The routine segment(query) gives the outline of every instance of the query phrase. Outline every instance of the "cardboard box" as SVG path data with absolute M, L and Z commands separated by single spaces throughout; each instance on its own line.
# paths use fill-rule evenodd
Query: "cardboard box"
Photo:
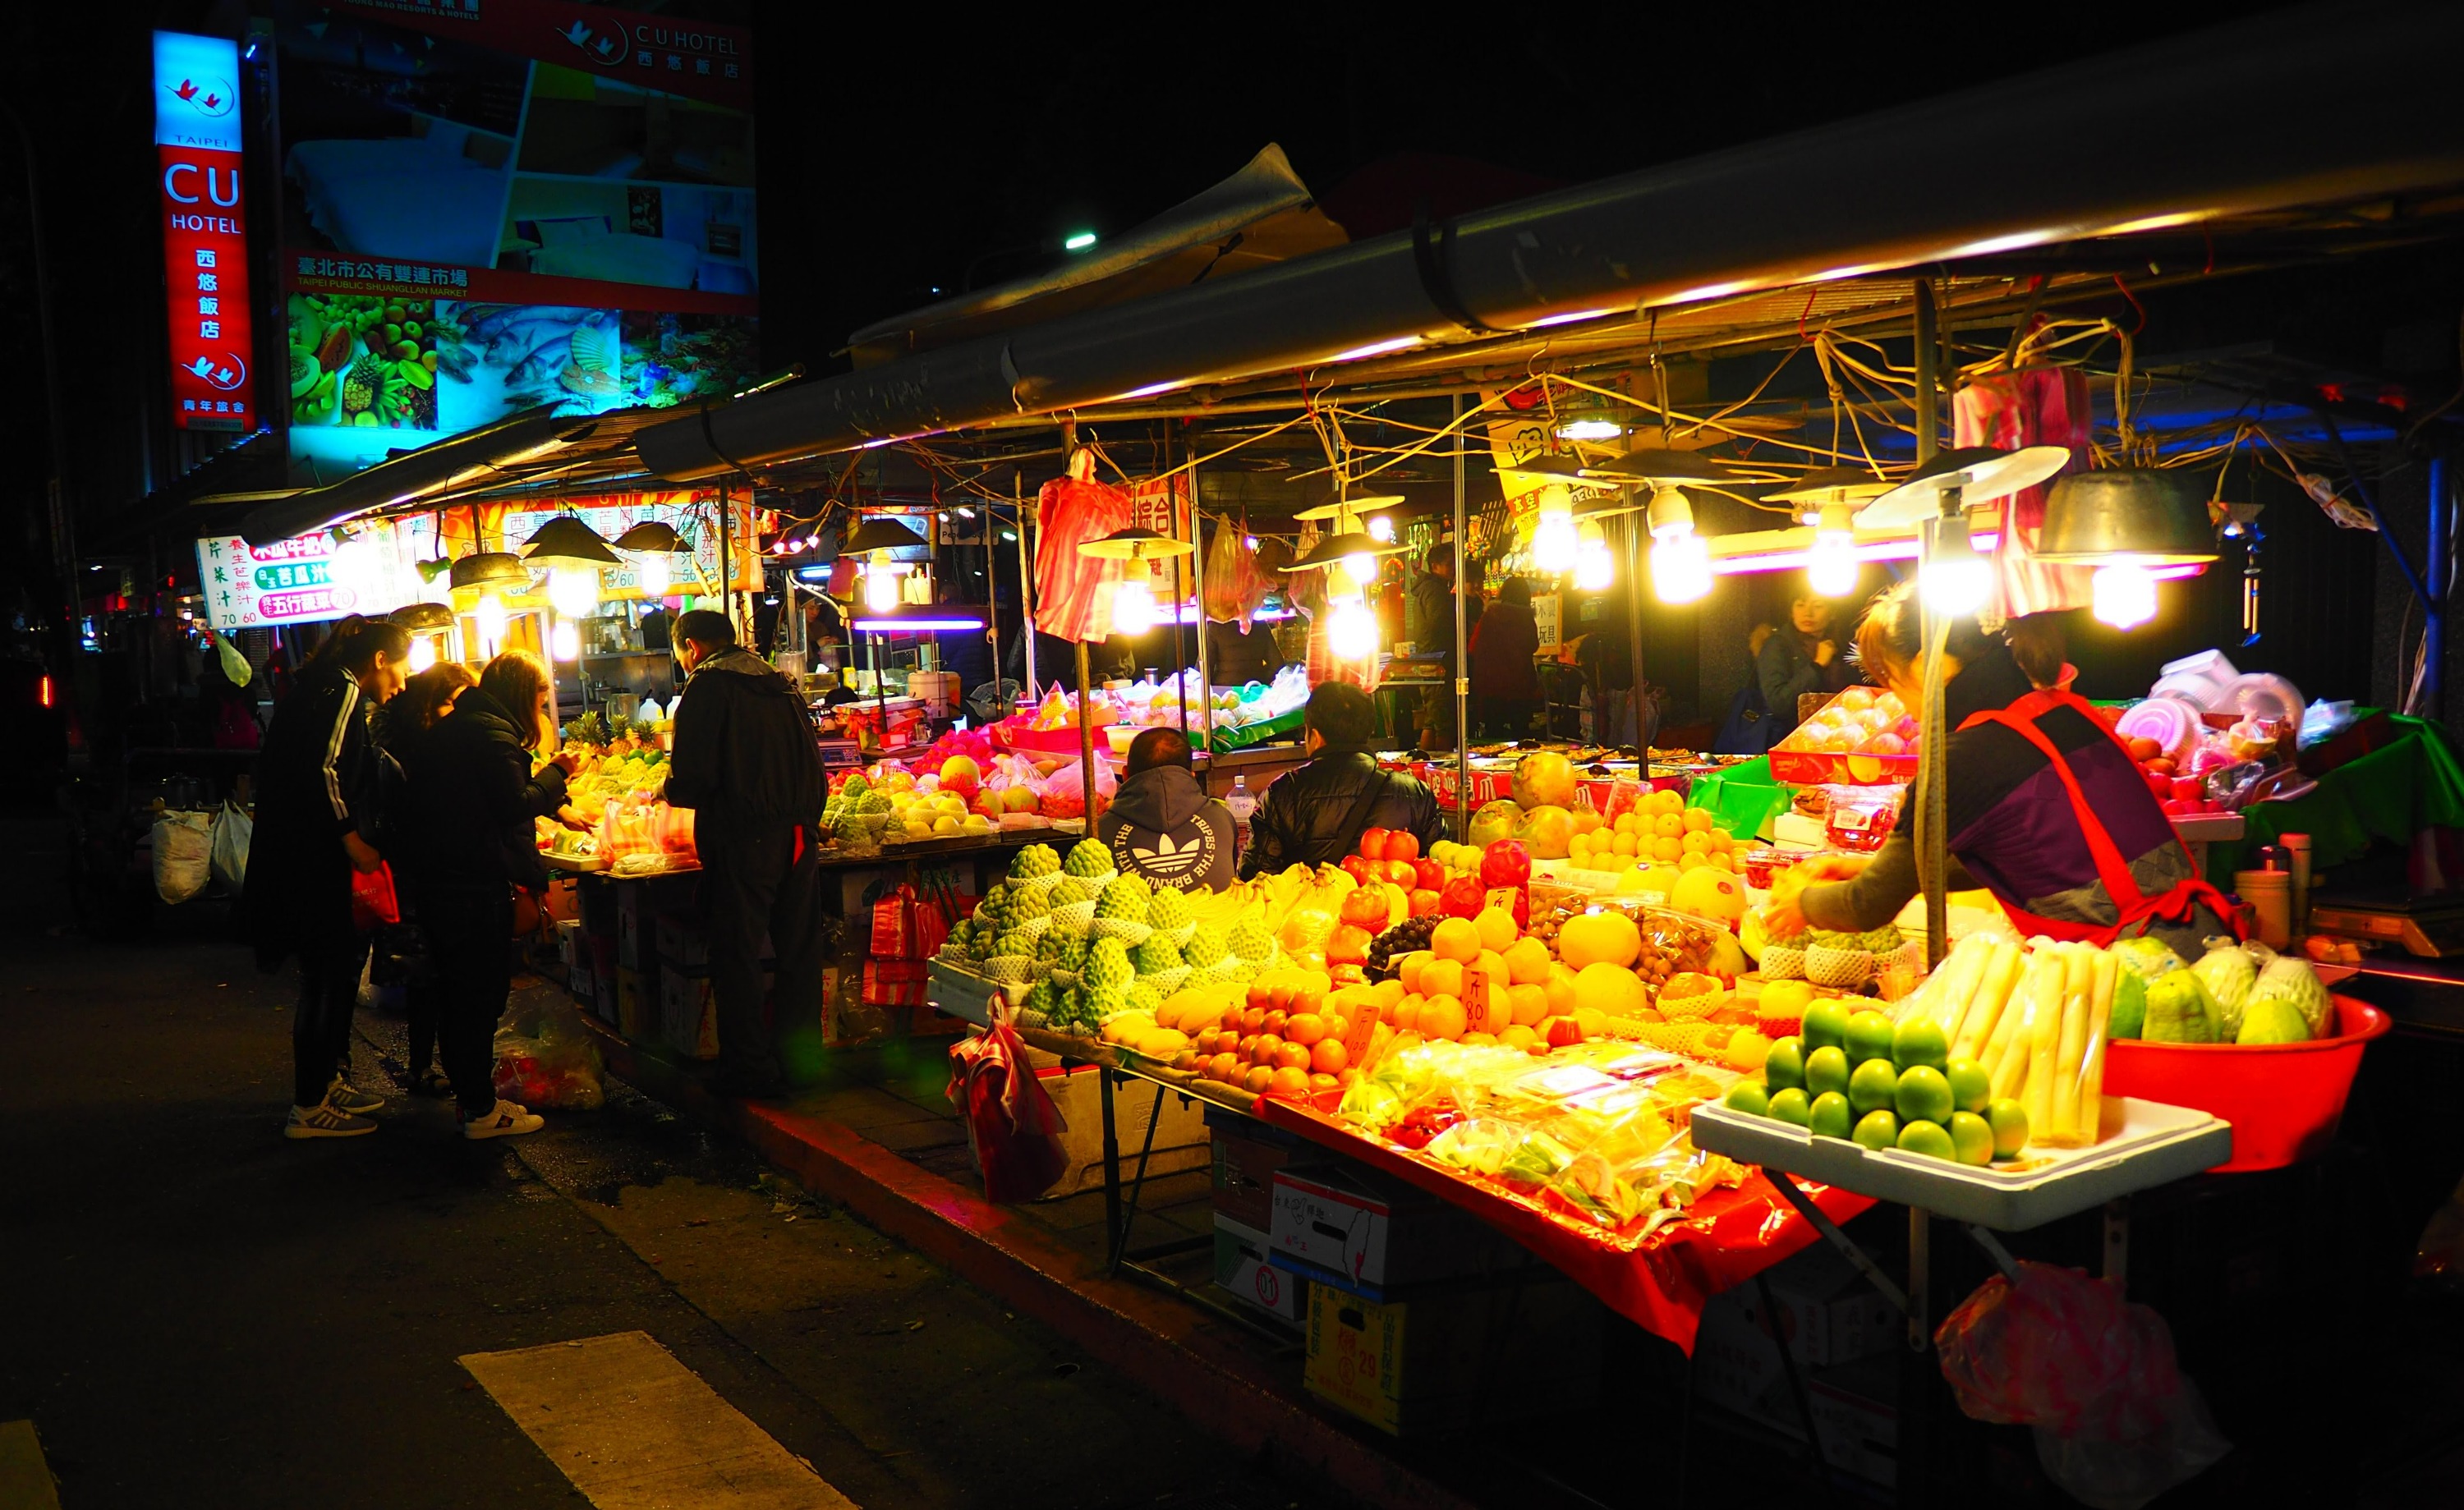
M 1811 1412 L 1826 1462 L 1886 1490 L 1896 1486 L 1898 1356 L 1888 1351 L 1830 1368 L 1805 1368 L 1801 1374 L 1807 1399 L 1802 1412 L 1789 1384 L 1782 1350 L 1737 1300 L 1753 1288 L 1749 1285 L 1713 1297 L 1705 1309 L 1693 1357 L 1693 1390 L 1698 1400 L 1799 1442 L 1805 1440 L 1804 1414 Z
M 646 887 L 639 885 L 613 885 L 615 903 L 613 909 L 618 965 L 650 974 L 657 969 L 655 914 L 648 909 Z
M 631 1041 L 642 1039 L 649 1035 L 657 1018 L 659 1003 L 655 976 L 648 983 L 642 972 L 619 966 L 615 972 L 616 1012 L 612 1021 L 620 1035 Z
M 615 1022 L 618 1013 L 618 988 L 613 968 L 604 973 L 594 972 L 594 996 L 591 1003 L 592 1008 L 603 1021 Z
M 1243 1305 L 1298 1328 L 1303 1321 L 1308 1280 L 1267 1262 L 1270 1244 L 1267 1234 L 1217 1212 L 1215 1216 L 1214 1280 Z
M 558 960 L 569 972 L 578 961 L 586 957 L 585 947 L 582 941 L 582 926 L 579 919 L 555 922 Z
M 567 988 L 570 995 L 587 1010 L 595 1010 L 596 985 L 590 965 L 585 961 L 576 961 L 567 967 Z
M 619 888 L 605 877 L 593 874 L 574 878 L 581 923 L 584 931 L 596 936 L 616 937 L 619 925 L 617 904 Z
M 1819 1368 L 1840 1365 L 1891 1351 L 1903 1340 L 1903 1317 L 1828 1243 L 1815 1243 L 1765 1273 L 1776 1310 L 1772 1327 L 1800 1362 Z M 1761 1287 L 1749 1282 L 1727 1293 L 1755 1325 L 1762 1325 Z
M 1584 1412 L 1598 1390 L 1605 1312 L 1596 1300 L 1555 1271 L 1529 1260 L 1514 1274 L 1398 1292 L 1383 1301 L 1370 1300 L 1330 1284 L 1312 1283 L 1308 1292 L 1304 1385 L 1311 1393 L 1397 1436 L 1492 1425 L 1505 1418 Z
M 659 1039 L 667 1048 L 691 1059 L 714 1059 L 717 1054 L 715 992 L 707 975 L 691 975 L 664 967 L 661 972 Z
M 560 924 L 569 922 L 580 923 L 581 904 L 577 878 L 572 876 L 553 876 L 543 898 L 543 909 L 546 915 Z
M 1213 1209 L 1220 1215 L 1257 1232 L 1270 1234 L 1273 1220 L 1273 1179 L 1292 1160 L 1300 1146 L 1298 1138 L 1211 1107 L 1204 1116 L 1211 1138 Z
M 1425 1192 L 1350 1164 L 1320 1164 L 1278 1170 L 1273 1176 L 1270 1233 L 1277 1254 L 1373 1295 L 1393 1287 L 1476 1275 L 1524 1261 L 1520 1249 L 1468 1214 Z
M 708 937 L 701 919 L 690 913 L 677 910 L 662 910 L 655 915 L 656 951 L 662 967 L 687 974 L 706 974 L 710 963 Z
M 1151 1118 L 1157 1124 L 1146 1167 L 1149 1178 L 1205 1167 L 1210 1156 L 1206 1129 L 1200 1109 L 1205 1104 L 1167 1090 L 1158 1104 L 1150 1082 L 1136 1081 L 1114 1089 L 1115 1134 L 1124 1184 L 1134 1176 L 1139 1149 L 1145 1142 Z M 1066 1072 L 1057 1067 L 1036 1073 L 1067 1124 L 1061 1136 L 1069 1164 L 1042 1199 L 1058 1199 L 1103 1185 L 1101 1086 L 1098 1067 L 1083 1065 Z

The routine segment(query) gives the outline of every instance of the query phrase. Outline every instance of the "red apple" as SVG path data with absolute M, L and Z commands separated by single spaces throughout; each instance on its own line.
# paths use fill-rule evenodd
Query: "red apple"
M 1382 879 L 1408 891 L 1418 885 L 1419 878 L 1416 863 L 1408 860 L 1390 858 L 1382 865 Z M 1391 851 L 1394 841 L 1390 840 L 1389 846 Z
M 1363 858 L 1374 861 L 1383 861 L 1386 857 L 1386 847 L 1392 831 L 1381 827 L 1372 827 L 1365 830 L 1360 841 L 1357 852 Z
M 1423 857 L 1414 860 L 1415 880 L 1407 889 L 1424 888 L 1434 890 L 1442 889 L 1450 876 L 1445 865 L 1441 862 Z
M 1384 858 L 1390 862 L 1409 862 L 1417 860 L 1419 854 L 1419 843 L 1416 835 L 1407 830 L 1396 830 L 1390 832 L 1385 842 Z
M 1441 892 L 1436 888 L 1422 887 L 1411 891 L 1409 895 L 1408 910 L 1410 915 L 1416 917 L 1430 915 L 1439 911 L 1441 907 Z
M 1327 955 L 1329 962 L 1335 964 L 1358 964 L 1365 961 L 1373 937 L 1365 929 L 1346 924 L 1337 927 L 1328 943 Z
M 1388 898 L 1383 886 L 1365 884 L 1345 894 L 1338 918 L 1341 923 L 1375 931 L 1383 930 L 1391 912 Z
M 1340 863 L 1340 869 L 1353 877 L 1355 882 L 1363 886 L 1382 880 L 1382 866 L 1380 863 L 1361 855 L 1346 856 Z

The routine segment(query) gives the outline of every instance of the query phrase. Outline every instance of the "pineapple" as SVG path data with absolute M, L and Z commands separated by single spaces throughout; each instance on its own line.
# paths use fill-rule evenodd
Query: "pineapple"
M 1099 988 L 1110 987 L 1117 992 L 1125 990 L 1136 974 L 1126 951 L 1117 938 L 1096 939 L 1089 951 L 1084 971 L 1088 982 Z
M 1028 879 L 1056 874 L 1062 869 L 1059 856 L 1049 844 L 1039 843 L 1027 846 L 1020 851 L 1014 859 L 1009 874 L 1012 880 Z
M 1199 968 L 1209 968 L 1221 960 L 1227 952 L 1228 947 L 1221 930 L 1210 924 L 1199 924 L 1182 952 L 1185 964 Z
M 345 415 L 353 415 L 373 409 L 383 392 L 386 365 L 373 355 L 362 355 L 345 370 L 341 386 L 341 410 Z
M 1103 844 L 1090 840 L 1080 842 L 1071 848 L 1066 863 L 1067 874 L 1078 877 L 1091 877 L 1103 875 L 1114 869 L 1111 854 Z

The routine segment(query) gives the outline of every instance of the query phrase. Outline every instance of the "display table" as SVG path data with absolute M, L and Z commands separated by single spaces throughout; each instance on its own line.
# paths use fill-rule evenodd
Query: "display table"
M 2393 741 L 2319 777 L 2314 789 L 2293 799 L 2251 803 L 2241 811 L 2246 830 L 2238 842 L 2211 844 L 2206 874 L 2211 883 L 2230 891 L 2234 871 L 2248 867 L 2256 849 L 2290 832 L 2310 836 L 2314 875 L 2361 857 L 2375 840 L 2409 846 L 2415 836 L 2431 828 L 2464 828 L 2464 772 L 2442 731 L 2423 720 L 2398 716 L 2391 721 L 2405 733 Z

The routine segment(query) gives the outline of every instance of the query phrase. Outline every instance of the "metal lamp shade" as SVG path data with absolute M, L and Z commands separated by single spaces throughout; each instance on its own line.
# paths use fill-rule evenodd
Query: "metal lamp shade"
M 451 568 L 450 586 L 455 589 L 499 586 L 503 587 L 527 586 L 533 573 L 520 558 L 505 552 L 482 552 L 457 559 Z
M 2183 478 L 2167 471 L 2121 469 L 2079 473 L 2059 479 L 2050 492 L 2035 556 L 2050 562 L 2095 564 L 2124 560 L 2143 565 L 2190 564 L 2217 559 L 2220 553 L 2204 497 Z
M 1131 526 L 1099 539 L 1084 542 L 1077 547 L 1079 555 L 1113 559 L 1135 560 L 1170 558 L 1193 553 L 1194 547 L 1189 543 L 1151 530 Z
M 392 624 L 414 635 L 441 632 L 452 628 L 455 620 L 451 610 L 441 604 L 424 602 L 407 605 L 386 616 Z
M 645 554 L 683 554 L 686 548 L 677 531 L 671 526 L 660 521 L 651 520 L 639 523 L 625 531 L 612 544 L 615 550 Z
M 865 517 L 842 540 L 840 548 L 842 555 L 860 555 L 888 550 L 919 547 L 927 543 L 920 535 L 893 519 L 883 517 Z
M 1893 484 L 1861 469 L 1849 467 L 1828 467 L 1812 470 L 1793 481 L 1761 493 L 1762 501 L 1817 504 L 1844 501 L 1859 501 L 1880 496 L 1893 490 Z
M 1348 513 L 1353 514 L 1391 508 L 1408 501 L 1405 494 L 1363 494 L 1347 497 L 1336 497 L 1327 502 L 1295 512 L 1291 516 L 1296 521 L 1337 518 Z
M 1382 542 L 1366 533 L 1353 532 L 1327 536 L 1322 539 L 1303 558 L 1285 569 L 1288 572 L 1319 568 L 1332 565 L 1351 556 L 1361 555 L 1375 557 L 1400 553 L 1408 547 L 1398 543 Z
M 1962 507 L 1974 507 L 2031 487 L 2055 475 L 2071 460 L 2067 447 L 2038 446 L 2008 450 L 1986 447 L 1959 448 L 1939 452 L 1903 482 L 1876 499 L 1861 512 L 1855 523 L 1861 529 L 1911 526 L 1940 514 L 1942 492 L 1952 486 L 1962 490 Z
M 581 519 L 572 515 L 559 515 L 540 527 L 527 544 L 522 559 L 536 566 L 570 565 L 579 567 L 618 566 L 625 564 L 605 539 Z
M 1617 483 L 1644 483 L 1653 485 L 1723 482 L 1730 479 L 1730 470 L 1698 452 L 1657 446 L 1640 446 L 1630 450 L 1624 455 L 1579 468 L 1579 475 L 1586 479 Z
M 1551 479 L 1571 487 L 1592 477 L 1594 473 L 1572 457 L 1551 453 L 1546 453 L 1529 457 L 1520 462 L 1501 463 L 1497 470 L 1533 477 Z

